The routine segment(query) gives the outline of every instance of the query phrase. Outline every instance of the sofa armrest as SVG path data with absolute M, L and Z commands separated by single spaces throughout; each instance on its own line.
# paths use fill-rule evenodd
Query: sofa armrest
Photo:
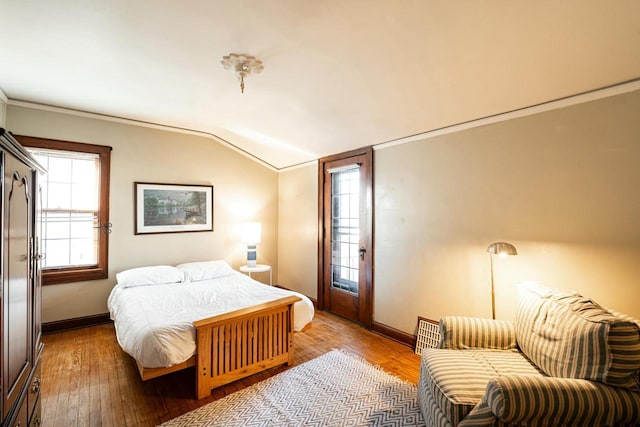
M 608 386 L 602 383 L 584 380 L 531 376 L 503 376 L 490 380 L 483 399 L 495 417 L 506 423 L 533 425 L 635 425 L 640 423 L 640 394 L 626 389 Z
M 446 349 L 493 349 L 508 350 L 516 348 L 516 339 L 514 326 L 512 322 L 508 321 L 477 318 L 456 316 L 447 316 L 440 319 L 440 331 L 441 335 L 439 348 Z

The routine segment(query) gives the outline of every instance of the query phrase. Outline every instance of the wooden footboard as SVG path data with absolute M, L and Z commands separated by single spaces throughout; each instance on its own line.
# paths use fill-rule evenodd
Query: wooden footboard
M 280 299 L 193 322 L 196 329 L 196 392 L 198 400 L 211 394 L 211 389 L 237 380 L 261 371 L 283 364 L 291 364 L 293 360 L 293 337 L 294 313 L 293 304 L 301 299 L 296 296 L 289 296 Z

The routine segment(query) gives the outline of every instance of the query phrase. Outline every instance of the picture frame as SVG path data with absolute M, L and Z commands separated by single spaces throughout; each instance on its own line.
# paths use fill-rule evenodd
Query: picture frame
M 194 185 L 135 182 L 134 186 L 135 210 L 134 235 L 147 234 L 194 232 L 213 231 L 213 185 Z

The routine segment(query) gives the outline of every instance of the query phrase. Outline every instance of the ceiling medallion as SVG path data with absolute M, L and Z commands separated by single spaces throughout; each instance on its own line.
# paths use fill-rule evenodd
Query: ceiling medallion
M 240 81 L 241 93 L 244 93 L 244 78 L 252 74 L 259 74 L 263 69 L 262 62 L 253 56 L 242 54 L 230 53 L 229 55 L 223 56 L 223 60 L 221 62 L 225 69 L 232 71 Z

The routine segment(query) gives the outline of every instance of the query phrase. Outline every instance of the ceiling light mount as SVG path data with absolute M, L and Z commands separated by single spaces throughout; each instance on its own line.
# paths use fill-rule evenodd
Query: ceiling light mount
M 221 63 L 225 69 L 230 70 L 234 73 L 240 82 L 241 93 L 244 93 L 244 78 L 252 74 L 259 74 L 263 69 L 262 62 L 253 56 L 242 54 L 230 53 L 229 55 L 223 56 Z

